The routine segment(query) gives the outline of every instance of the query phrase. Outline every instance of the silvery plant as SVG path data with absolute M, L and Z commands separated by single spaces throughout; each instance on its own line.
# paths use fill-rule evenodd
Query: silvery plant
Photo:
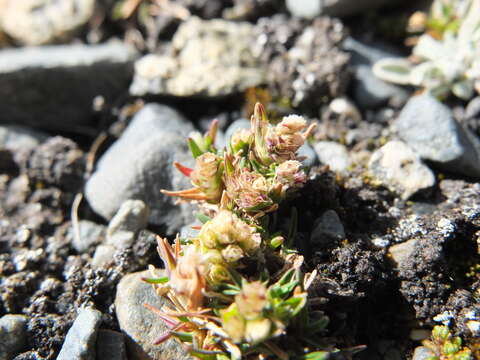
M 455 20 L 459 22 L 457 27 L 447 27 L 438 39 L 431 31 L 420 36 L 417 43 L 413 49 L 412 56 L 408 58 L 386 58 L 379 61 L 373 67 L 374 74 L 381 79 L 386 81 L 404 85 L 411 85 L 423 88 L 439 98 L 445 98 L 451 91 L 455 96 L 466 100 L 472 97 L 475 92 L 480 93 L 480 0 L 467 0 L 459 1 L 451 2 L 450 10 L 464 17 L 457 16 Z M 434 16 L 434 10 L 439 8 L 448 9 L 449 4 L 445 1 L 437 0 L 432 6 L 432 16 Z

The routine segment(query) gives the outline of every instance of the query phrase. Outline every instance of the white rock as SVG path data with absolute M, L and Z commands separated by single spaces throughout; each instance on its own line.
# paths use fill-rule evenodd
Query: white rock
M 384 185 L 391 190 L 400 194 L 403 199 L 407 199 L 419 191 L 430 188 L 435 184 L 435 178 L 431 170 L 421 162 L 420 158 L 404 143 L 400 141 L 390 141 L 372 154 L 368 167 L 373 176 Z
M 314 149 L 321 163 L 329 166 L 332 171 L 336 172 L 343 173 L 347 172 L 348 168 L 351 164 L 351 163 L 347 149 L 344 145 L 335 142 L 329 141 L 320 141 L 314 145 Z

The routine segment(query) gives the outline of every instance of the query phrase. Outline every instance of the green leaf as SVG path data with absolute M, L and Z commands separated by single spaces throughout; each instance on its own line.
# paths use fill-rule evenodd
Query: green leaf
M 308 324 L 308 328 L 311 332 L 315 332 L 315 333 L 323 330 L 327 327 L 329 322 L 329 318 L 326 316 L 323 317 Z
M 238 290 L 226 290 L 222 291 L 222 294 L 229 296 L 233 296 L 238 294 L 241 292 Z
M 188 145 L 193 157 L 196 159 L 198 157 L 203 154 L 196 142 L 191 138 L 189 138 L 188 141 Z
M 193 335 L 190 333 L 183 332 L 179 332 L 171 331 L 172 335 L 176 337 L 183 342 L 193 342 Z
M 169 280 L 169 278 L 167 277 L 163 277 L 159 278 L 142 278 L 142 280 L 148 283 L 153 284 L 163 284 L 168 282 Z
M 240 289 L 242 285 L 242 278 L 240 274 L 235 270 L 233 269 L 229 269 L 229 272 L 232 277 L 233 280 Z
M 205 360 L 217 360 L 219 355 L 224 355 L 224 353 L 219 351 L 209 351 L 201 349 L 192 349 L 188 352 L 192 355 L 200 359 Z
M 288 283 L 292 280 L 295 273 L 295 269 L 291 269 L 286 272 L 285 273 L 280 279 L 277 283 L 279 285 L 284 285 Z
M 195 215 L 196 219 L 200 221 L 203 225 L 204 224 L 212 219 L 208 216 L 202 213 L 196 213 Z
M 307 354 L 302 358 L 305 360 L 328 360 L 330 357 L 330 352 L 322 351 L 315 351 L 317 352 L 312 352 Z

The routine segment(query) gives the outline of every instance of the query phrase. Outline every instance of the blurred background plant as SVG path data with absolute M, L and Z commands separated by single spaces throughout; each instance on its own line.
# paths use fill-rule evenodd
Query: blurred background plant
M 424 340 L 423 345 L 435 355 L 425 358 L 428 360 L 474 360 L 471 350 L 465 347 L 462 347 L 462 342 L 461 338 L 452 335 L 448 326 L 435 326 L 432 332 L 431 340 Z
M 417 39 L 418 40 L 412 51 L 412 56 L 407 59 L 401 58 L 386 58 L 379 61 L 373 66 L 373 71 L 376 76 L 383 80 L 399 84 L 416 86 L 430 92 L 438 98 L 444 98 L 451 93 L 462 99 L 467 100 L 480 91 L 480 16 L 480 0 L 452 1 L 436 0 L 432 5 L 429 17 L 417 13 L 411 18 L 410 25 L 411 30 L 427 31 Z

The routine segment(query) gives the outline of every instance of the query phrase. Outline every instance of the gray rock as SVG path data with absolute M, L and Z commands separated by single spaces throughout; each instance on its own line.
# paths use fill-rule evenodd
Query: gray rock
M 27 345 L 27 339 L 26 326 L 27 318 L 22 315 L 7 314 L 0 318 L 0 360 L 10 360 L 24 350 Z
M 423 346 L 418 346 L 420 347 L 415 348 L 412 360 L 425 360 L 429 359 L 435 355 L 432 351 L 427 348 Z
M 148 304 L 155 307 L 160 308 L 164 305 L 164 300 L 155 293 L 152 285 L 146 283 L 140 280 L 143 277 L 151 277 L 150 271 L 144 271 L 126 275 L 118 284 L 115 302 L 116 313 L 120 328 L 127 336 L 127 347 L 130 360 L 159 360 L 188 359 L 189 357 L 184 351 L 180 344 L 175 339 L 170 339 L 159 345 L 154 345 L 154 343 L 168 328 L 157 315 L 142 304 Z M 160 277 L 163 272 L 159 270 L 158 272 Z
M 355 77 L 353 85 L 353 93 L 355 102 L 363 108 L 375 108 L 389 102 L 391 104 L 398 107 L 405 103 L 409 96 L 409 91 L 399 86 L 382 81 L 375 76 L 372 71 L 372 67 L 375 62 L 383 58 L 400 56 L 399 54 L 388 49 L 375 48 L 360 42 L 350 37 L 345 40 L 343 44 L 343 48 L 351 53 L 352 64 Z
M 176 96 L 196 96 L 217 97 L 239 92 L 259 84 L 263 81 L 264 75 L 257 58 L 251 53 L 251 46 L 254 40 L 253 31 L 253 25 L 246 22 L 232 22 L 218 19 L 210 20 L 203 20 L 192 16 L 179 27 L 172 40 L 172 55 L 161 55 L 149 54 L 135 63 L 135 75 L 130 90 L 131 95 L 164 94 Z
M 346 173 L 351 163 L 348 152 L 347 148 L 343 145 L 335 142 L 329 141 L 321 141 L 316 143 L 314 147 L 316 153 L 321 163 L 329 166 L 332 171 L 342 173 Z
M 100 159 L 96 170 L 89 180 L 86 185 L 86 196 L 92 208 L 106 219 L 110 219 L 118 210 L 123 202 L 129 199 L 135 199 L 142 200 L 148 207 L 150 211 L 149 222 L 166 228 L 166 234 L 171 235 L 177 231 L 185 224 L 193 220 L 187 204 L 175 205 L 175 200 L 161 193 L 160 189 L 179 190 L 191 187 L 190 181 L 172 166 L 173 161 L 177 161 L 187 166 L 192 166 L 193 162 L 186 143 L 187 134 L 194 129 L 178 112 L 166 106 L 155 104 L 149 104 L 137 113 L 124 133 L 107 151 Z
M 100 329 L 97 336 L 96 349 L 96 360 L 127 360 L 127 355 L 125 343 L 123 334 L 112 330 Z
M 99 95 L 103 96 L 107 102 L 112 102 L 124 91 L 130 81 L 135 53 L 132 49 L 120 42 L 110 42 L 102 45 L 83 45 L 79 44 L 5 49 L 0 51 L 0 96 L 3 100 L 0 104 L 0 122 L 26 125 L 56 131 L 86 133 L 94 133 L 95 122 L 92 116 L 94 112 L 92 106 L 93 99 Z
M 357 14 L 377 8 L 391 2 L 388 0 L 286 0 L 287 8 L 292 15 L 311 19 L 319 15 L 342 16 L 348 16 Z
M 394 125 L 399 135 L 421 158 L 433 161 L 436 166 L 441 169 L 472 177 L 480 177 L 480 140 L 467 129 L 463 129 L 454 118 L 450 109 L 428 94 L 423 94 L 411 98 L 402 110 Z
M 56 360 L 95 360 L 96 350 L 95 346 L 97 338 L 97 332 L 102 320 L 102 313 L 92 308 L 82 308 L 76 318 L 72 326 L 69 330 L 66 337 L 59 354 Z
M 95 5 L 95 0 L 62 0 L 61 2 L 48 0 L 1 0 L 0 3 L 2 10 L 0 14 L 0 27 L 6 33 L 17 41 L 24 44 L 31 45 L 40 45 L 49 43 L 60 40 L 66 40 L 74 31 L 78 29 L 88 21 L 94 13 Z
M 67 238 L 70 239 L 75 250 L 81 253 L 88 251 L 90 247 L 99 243 L 100 243 L 105 236 L 106 232 L 106 227 L 102 225 L 86 220 L 80 220 L 78 224 L 79 225 L 78 232 L 79 232 L 78 237 L 74 234 L 75 229 L 72 227 L 68 230 Z
M 330 242 L 345 239 L 345 232 L 344 227 L 337 213 L 333 210 L 327 210 L 320 216 L 315 225 L 311 235 L 310 242 L 315 245 L 328 245 Z
M 304 166 L 309 167 L 313 166 L 318 164 L 318 159 L 317 155 L 315 151 L 310 144 L 306 142 L 306 143 L 299 148 L 297 154 L 298 157 L 303 157 L 305 158 L 301 161 Z
M 38 131 L 24 127 L 20 126 L 10 125 L 12 126 L 0 126 L 0 149 L 4 148 L 12 151 L 16 151 L 26 149 L 32 149 L 39 145 L 39 144 L 47 139 L 48 135 Z
M 430 188 L 435 185 L 435 178 L 431 170 L 421 162 L 420 158 L 404 143 L 400 141 L 390 141 L 372 154 L 368 166 L 369 170 L 376 179 L 391 190 L 398 193 L 403 199 L 407 199 L 419 191 Z

